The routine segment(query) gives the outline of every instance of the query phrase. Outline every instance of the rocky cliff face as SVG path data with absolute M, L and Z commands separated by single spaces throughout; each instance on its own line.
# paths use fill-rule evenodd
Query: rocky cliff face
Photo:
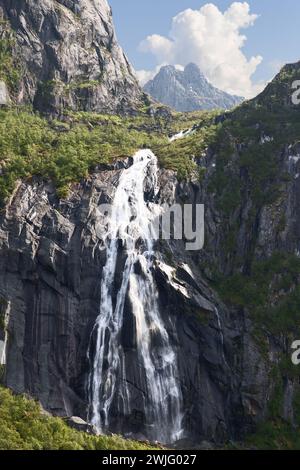
M 45 408 L 55 414 L 65 416 L 78 415 L 87 420 L 89 414 L 87 385 L 90 366 L 87 354 L 92 330 L 99 312 L 100 298 L 100 282 L 106 257 L 103 221 L 99 215 L 98 205 L 112 201 L 123 168 L 133 163 L 129 159 L 95 173 L 90 179 L 72 187 L 71 195 L 67 200 L 59 201 L 52 186 L 37 180 L 20 184 L 0 218 L 0 291 L 2 310 L 6 312 L 1 338 L 4 343 L 4 329 L 9 338 L 3 362 L 6 366 L 6 384 L 17 392 L 26 392 L 39 399 Z M 183 395 L 185 440 L 196 442 L 209 440 L 218 443 L 231 439 L 239 439 L 265 418 L 274 387 L 271 371 L 278 362 L 285 345 L 278 337 L 266 334 L 268 354 L 264 352 L 254 338 L 254 327 L 249 311 L 226 306 L 208 283 L 211 273 L 209 267 L 216 266 L 220 272 L 228 275 L 234 268 L 234 259 L 223 249 L 226 236 L 221 213 L 216 204 L 216 195 L 207 190 L 214 170 L 216 156 L 210 151 L 202 162 L 208 170 L 204 182 L 179 183 L 173 171 L 159 170 L 159 202 L 171 204 L 176 202 L 204 203 L 206 210 L 206 248 L 203 252 L 188 253 L 181 241 L 160 242 L 156 245 L 157 259 L 154 264 L 154 275 L 158 289 L 160 308 L 179 359 L 178 371 Z M 268 206 L 256 216 L 255 227 L 249 230 L 249 214 L 252 202 L 247 197 L 240 209 L 240 225 L 236 241 L 236 258 L 243 260 L 245 270 L 253 239 L 257 240 L 255 247 L 257 256 L 287 247 L 293 252 L 298 251 L 297 227 L 300 227 L 300 214 L 296 196 L 300 189 L 298 176 L 300 159 L 294 159 L 298 148 L 287 148 L 281 159 L 281 171 L 290 174 L 291 180 L 286 187 L 288 196 L 279 206 Z M 140 383 L 138 365 L 133 362 L 135 347 L 135 330 L 132 326 L 130 304 L 125 309 L 125 320 L 121 341 L 129 364 L 130 385 L 135 392 L 132 414 L 123 416 L 117 415 L 111 430 L 138 437 L 148 435 L 143 412 L 143 400 L 147 393 L 146 384 Z M 283 402 L 288 420 L 292 419 L 291 401 L 296 387 L 287 379 Z M 286 230 L 279 235 L 274 225 L 278 220 L 274 214 L 275 209 L 289 215 Z M 152 198 L 145 184 L 145 198 Z M 118 258 L 122 264 L 122 249 Z
M 115 167 L 95 174 L 87 181 L 73 187 L 69 200 L 59 202 L 51 185 L 45 185 L 38 180 L 20 184 L 0 220 L 0 294 L 3 305 L 9 305 L 11 313 L 6 331 L 9 339 L 6 357 L 6 384 L 17 392 L 26 392 L 39 399 L 44 407 L 52 413 L 64 416 L 78 415 L 87 420 L 88 414 L 88 376 L 91 368 L 87 356 L 91 332 L 99 313 L 101 276 L 106 257 L 102 221 L 97 210 L 99 205 L 112 199 L 121 171 Z M 220 300 L 207 284 L 194 257 L 185 252 L 183 242 L 174 241 L 157 245 L 157 260 L 154 265 L 154 274 L 158 288 L 160 308 L 172 342 L 178 353 L 178 370 L 183 397 L 185 439 L 195 442 L 206 440 L 222 442 L 229 437 L 239 437 L 239 433 L 248 430 L 264 415 L 269 386 L 267 375 L 267 367 L 252 340 L 244 317 L 234 315 Z M 124 416 L 117 415 L 111 431 L 142 437 L 148 436 L 143 405 L 148 386 L 140 381 L 140 364 L 135 362 L 135 330 L 132 326 L 129 303 L 125 310 L 125 320 L 121 341 L 130 367 L 127 371 L 135 397 L 131 414 Z M 179 201 L 183 198 L 202 202 L 202 194 L 198 185 L 180 185 L 172 172 L 161 170 L 159 176 L 161 190 L 159 196 L 161 203 Z M 209 230 L 216 230 L 213 212 L 207 220 Z M 122 264 L 122 251 L 118 262 Z
M 145 176 L 142 203 L 205 205 L 205 250 L 189 253 L 181 240 L 159 241 L 155 244 L 151 272 L 157 291 L 157 301 L 170 343 L 178 358 L 176 380 L 181 390 L 183 438 L 182 446 L 203 441 L 222 443 L 228 440 L 240 440 L 268 418 L 283 420 L 291 427 L 299 423 L 299 396 L 298 371 L 290 365 L 290 345 L 300 332 L 299 311 L 300 285 L 299 246 L 300 214 L 298 202 L 300 191 L 299 109 L 289 100 L 290 80 L 299 75 L 299 64 L 286 68 L 259 98 L 213 121 L 212 127 L 216 137 L 203 152 L 201 125 L 194 127 L 183 150 L 185 158 L 191 152 L 199 174 L 188 181 L 179 181 L 175 172 L 160 168 L 158 172 L 158 192 L 153 191 L 154 178 L 148 172 Z M 102 167 L 80 183 L 72 185 L 68 198 L 59 200 L 53 185 L 36 176 L 20 183 L 0 214 L 0 378 L 16 392 L 26 392 L 40 400 L 44 408 L 57 415 L 90 418 L 90 400 L 89 379 L 92 365 L 90 354 L 96 349 L 91 337 L 101 303 L 101 281 L 107 257 L 106 238 L 107 220 L 99 215 L 99 205 L 113 201 L 123 169 L 133 166 L 132 157 Z M 17 42 L 12 46 L 25 57 L 23 77 L 14 85 L 14 74 L 1 89 L 2 97 L 7 91 L 21 103 L 31 102 L 39 109 L 59 113 L 62 108 L 108 111 L 126 110 L 137 104 L 139 91 L 127 65 L 122 81 L 119 74 L 124 59 L 110 28 L 110 12 L 105 2 L 30 2 L 0 2 L 3 16 L 9 20 L 8 34 L 15 29 Z M 130 392 L 130 406 L 127 410 L 116 400 L 111 407 L 110 431 L 146 438 L 155 424 L 146 420 L 145 409 L 149 393 L 137 354 L 137 327 L 131 298 L 127 294 L 124 306 L 124 319 L 118 341 L 124 354 L 127 388 Z M 110 297 L 116 301 L 127 251 L 121 239 L 117 249 L 118 267 L 111 286 Z M 161 343 L 152 325 L 151 347 L 159 362 Z M 104 63 L 113 70 L 100 81 L 97 72 Z M 134 268 L 137 275 L 143 275 L 143 267 L 137 263 Z M 51 78 L 51 93 L 45 93 L 49 73 Z M 8 59 L 5 68 L 12 65 Z
M 171 107 L 177 111 L 186 112 L 199 110 L 224 109 L 229 109 L 239 104 L 244 100 L 241 97 L 233 96 L 218 89 L 211 85 L 200 71 L 197 65 L 193 64 L 188 64 L 183 71 L 178 70 L 173 66 L 163 66 L 155 77 L 144 86 L 144 91 L 160 102 Z
M 0 17 L 2 21 L 0 28 L 0 37 L 9 38 L 15 61 L 14 67 L 18 70 L 18 76 L 14 76 L 14 83 L 10 93 L 18 104 L 29 103 L 34 105 L 35 109 L 46 113 L 59 114 L 65 109 L 102 112 L 131 112 L 141 104 L 142 94 L 135 77 L 133 70 L 116 40 L 111 11 L 106 0 L 15 0 L 0 0 Z

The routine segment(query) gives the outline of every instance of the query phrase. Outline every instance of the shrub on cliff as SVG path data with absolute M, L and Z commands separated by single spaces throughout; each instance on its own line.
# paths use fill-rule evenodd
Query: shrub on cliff
M 67 426 L 62 419 L 49 417 L 44 415 L 38 403 L 23 396 L 15 396 L 7 389 L 0 387 L 0 450 L 143 450 L 151 447 L 142 443 L 126 440 L 118 436 L 94 436 L 74 430 Z

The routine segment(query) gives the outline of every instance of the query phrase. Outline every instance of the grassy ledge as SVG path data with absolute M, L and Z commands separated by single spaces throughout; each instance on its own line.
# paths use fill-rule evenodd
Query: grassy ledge
M 42 412 L 40 405 L 34 401 L 23 396 L 16 396 L 6 389 L 0 386 L 0 450 L 145 450 L 154 448 L 147 444 L 124 439 L 118 436 L 94 436 L 72 429 L 66 425 L 62 419 L 45 416 Z
M 183 116 L 179 114 L 174 115 L 171 122 L 151 117 L 146 114 L 131 118 L 101 115 L 90 113 L 69 113 L 61 120 L 49 120 L 23 108 L 0 109 L 0 201 L 3 205 L 11 194 L 18 179 L 25 179 L 34 176 L 40 176 L 55 183 L 59 197 L 66 197 L 70 184 L 87 177 L 97 165 L 110 162 L 115 159 L 133 155 L 139 148 L 150 148 L 155 151 L 162 166 L 177 171 L 181 178 L 188 178 L 194 168 L 193 157 L 198 148 L 203 147 L 203 143 L 197 143 L 195 135 L 183 142 L 169 143 L 168 138 L 180 124 Z M 199 113 L 192 117 L 198 122 L 203 114 Z M 184 118 L 182 125 L 188 124 Z M 208 131 L 204 127 L 203 136 Z

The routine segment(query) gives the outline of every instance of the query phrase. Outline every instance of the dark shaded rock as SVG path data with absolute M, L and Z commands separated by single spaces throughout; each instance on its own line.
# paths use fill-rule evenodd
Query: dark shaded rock
M 86 421 L 88 414 L 87 382 L 90 365 L 87 359 L 91 333 L 99 313 L 101 272 L 105 261 L 105 251 L 101 242 L 107 218 L 96 209 L 103 197 L 113 197 L 120 170 L 97 172 L 90 180 L 73 186 L 70 198 L 59 203 L 52 187 L 36 180 L 31 183 L 22 183 L 0 217 L 0 293 L 11 305 L 8 329 L 11 340 L 8 345 L 6 384 L 17 392 L 25 392 L 39 399 L 43 407 L 54 414 L 64 416 L 79 416 Z M 170 272 L 165 264 L 157 263 L 154 269 L 159 289 L 159 300 L 165 323 L 172 343 L 179 356 L 179 370 L 183 393 L 185 414 L 184 422 L 188 435 L 194 439 L 220 439 L 219 421 L 226 422 L 226 432 L 232 434 L 229 413 L 228 402 L 239 396 L 238 379 L 234 370 L 229 370 L 224 363 L 220 331 L 214 312 L 215 299 L 213 293 L 198 280 L 199 272 L 195 278 L 182 265 Z M 112 432 L 147 434 L 146 428 L 154 423 L 145 423 L 144 403 L 147 392 L 146 378 L 135 352 L 136 338 L 135 319 L 132 312 L 131 299 L 126 299 L 122 342 L 125 350 L 126 375 L 132 394 L 132 413 L 128 416 L 121 416 L 118 395 L 112 405 Z M 224 322 L 223 331 L 229 356 L 233 355 L 230 335 L 226 333 L 226 310 L 219 310 Z M 171 182 L 160 195 L 166 199 L 173 197 L 174 191 Z M 159 351 L 160 345 L 154 332 L 151 339 L 152 349 Z M 122 273 L 124 260 L 121 246 L 118 272 Z M 202 324 L 200 312 L 204 311 L 209 323 Z M 115 280 L 115 289 L 120 283 L 121 278 Z M 165 177 L 162 171 L 160 179 Z
M 91 334 L 99 313 L 101 276 L 106 257 L 103 240 L 106 232 L 108 214 L 99 212 L 99 204 L 112 200 L 124 164 L 117 164 L 97 172 L 87 180 L 73 186 L 67 200 L 59 201 L 52 186 L 38 179 L 20 184 L 0 217 L 0 295 L 10 306 L 9 312 L 6 384 L 17 392 L 25 392 L 39 399 L 46 410 L 62 416 L 77 416 L 88 420 L 88 377 L 91 365 L 86 353 L 95 351 L 95 335 Z M 225 276 L 232 273 L 234 261 L 223 248 L 224 242 L 220 213 L 215 201 L 215 194 L 207 189 L 214 167 L 215 155 L 208 151 L 200 163 L 208 169 L 202 182 L 178 182 L 174 173 L 166 170 L 159 170 L 159 202 L 170 204 L 184 200 L 193 204 L 204 203 L 206 208 L 206 246 L 201 252 L 186 252 L 184 241 L 170 240 L 157 242 L 157 258 L 153 266 L 161 314 L 173 348 L 178 355 L 178 371 L 184 406 L 183 422 L 187 441 L 221 443 L 227 440 L 240 440 L 267 417 L 268 406 L 274 387 L 271 371 L 284 347 L 268 334 L 268 355 L 264 354 L 253 337 L 253 326 L 248 310 L 225 305 L 206 280 L 213 276 L 208 267 L 212 265 Z M 239 225 L 235 247 L 236 255 L 244 269 L 253 238 L 257 241 L 252 252 L 258 257 L 267 256 L 277 249 L 298 250 L 299 208 L 300 180 L 297 176 L 300 171 L 299 144 L 287 145 L 281 156 L 282 172 L 288 172 L 291 177 L 287 184 L 286 196 L 279 204 L 265 206 L 259 213 L 254 227 L 249 228 L 249 213 L 253 202 L 246 197 L 238 215 Z M 142 365 L 136 354 L 136 331 L 131 298 L 126 298 L 121 341 L 124 348 L 124 366 L 132 400 L 130 413 L 121 412 L 122 393 L 116 394 L 111 411 L 111 431 L 134 437 L 147 435 L 154 423 L 145 421 L 144 404 L 147 399 L 147 384 Z M 293 422 L 294 383 L 288 379 L 284 385 L 283 418 Z M 114 299 L 120 285 L 124 263 L 124 246 L 120 242 L 118 256 L 118 275 L 114 281 Z M 276 229 L 277 212 L 282 209 L 287 217 L 286 228 L 280 235 Z M 160 344 L 154 331 L 151 337 L 152 351 L 159 352 Z M 146 184 L 145 199 L 152 199 L 150 184 Z M 122 390 L 122 375 L 117 379 L 116 390 Z M 143 271 L 138 262 L 134 268 L 137 275 Z M 109 369 L 109 360 L 103 365 Z

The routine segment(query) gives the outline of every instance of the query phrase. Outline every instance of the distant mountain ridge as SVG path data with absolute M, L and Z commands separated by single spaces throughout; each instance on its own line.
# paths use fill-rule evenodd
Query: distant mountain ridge
M 155 77 L 144 86 L 144 91 L 158 101 L 169 106 L 177 111 L 186 112 L 200 110 L 208 110 L 220 108 L 225 109 L 229 109 L 241 103 L 245 98 L 232 95 L 220 90 L 209 83 L 196 64 L 190 62 L 183 71 L 177 69 L 172 65 L 163 66 Z

